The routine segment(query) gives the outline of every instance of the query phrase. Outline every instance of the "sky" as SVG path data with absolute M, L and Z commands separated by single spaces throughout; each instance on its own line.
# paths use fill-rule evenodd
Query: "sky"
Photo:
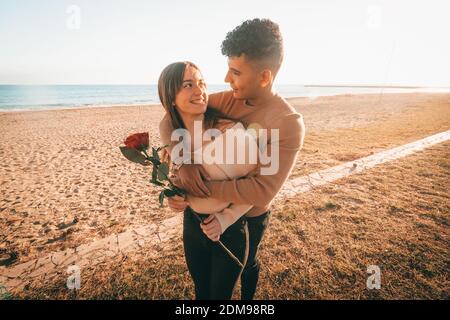
M 291 1 L 255 0 L 251 1 L 233 0 L 226 1 L 132 0 L 38 0 L 0 0 L 0 84 L 155 84 L 162 69 L 171 62 L 190 59 L 200 67 L 208 84 L 223 84 L 227 66 L 227 58 L 221 55 L 220 46 L 227 33 L 247 19 L 268 18 L 278 23 L 283 34 L 285 49 L 285 59 L 276 80 L 278 84 L 389 85 L 434 86 L 450 86 L 450 41 L 448 41 L 450 0 L 386 0 L 303 0 Z

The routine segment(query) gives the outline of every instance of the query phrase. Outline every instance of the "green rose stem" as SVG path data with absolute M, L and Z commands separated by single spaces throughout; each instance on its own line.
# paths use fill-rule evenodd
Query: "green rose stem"
M 225 250 L 225 252 L 238 264 L 241 268 L 245 267 L 243 265 L 235 255 L 220 241 L 220 240 L 216 242 Z M 192 212 L 196 218 L 200 223 L 203 223 L 202 219 L 200 217 L 197 213 L 193 212 Z
M 162 207 L 163 201 L 165 196 L 172 197 L 176 195 L 183 196 L 185 195 L 185 191 L 175 186 L 169 177 L 169 166 L 165 163 L 161 163 L 158 152 L 168 146 L 161 147 L 156 149 L 152 147 L 152 156 L 149 156 L 146 150 L 148 147 L 148 141 L 146 141 L 137 147 L 131 146 L 120 147 L 122 154 L 130 161 L 144 165 L 148 165 L 147 160 L 153 165 L 152 178 L 149 182 L 165 189 L 160 193 L 159 200 Z M 243 264 L 236 257 L 221 241 L 216 241 L 232 259 L 243 269 Z M 195 217 L 199 222 L 203 223 L 202 219 L 193 211 Z M 168 185 L 164 183 L 168 181 Z M 129 143 L 132 144 L 133 140 Z M 137 137 L 140 139 L 143 137 Z M 131 135 L 127 140 L 131 137 Z
M 237 257 L 219 240 L 217 242 L 230 257 L 242 268 L 244 267 L 243 265 Z M 173 196 L 178 195 L 182 195 L 182 190 L 175 186 L 169 177 L 165 174 L 164 173 L 164 177 L 169 183 L 170 189 L 175 192 Z M 203 223 L 202 219 L 200 217 L 197 213 L 193 212 L 194 215 L 197 220 L 201 223 Z M 145 150 L 143 150 L 143 152 L 147 160 L 152 162 L 155 165 Z M 158 170 L 158 165 L 157 168 Z

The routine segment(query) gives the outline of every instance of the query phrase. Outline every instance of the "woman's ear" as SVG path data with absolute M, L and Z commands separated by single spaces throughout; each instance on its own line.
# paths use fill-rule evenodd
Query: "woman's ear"
M 266 87 L 272 83 L 273 77 L 272 71 L 268 69 L 264 69 L 261 73 L 261 80 L 260 82 L 262 87 Z

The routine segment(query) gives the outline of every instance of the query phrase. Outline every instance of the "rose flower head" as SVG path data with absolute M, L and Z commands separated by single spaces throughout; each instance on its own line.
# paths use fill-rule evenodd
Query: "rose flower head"
M 149 145 L 149 134 L 150 133 L 147 132 L 143 133 L 139 133 L 133 134 L 126 138 L 124 142 L 126 147 L 128 148 L 135 149 L 139 151 L 144 151 L 148 149 Z

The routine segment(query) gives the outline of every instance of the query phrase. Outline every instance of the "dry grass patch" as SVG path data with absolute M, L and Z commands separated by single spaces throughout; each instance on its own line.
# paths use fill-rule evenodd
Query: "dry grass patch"
M 261 245 L 260 257 L 263 262 L 256 299 L 449 299 L 449 222 L 450 202 L 447 187 L 450 176 L 449 165 L 450 161 L 449 152 L 450 143 L 446 142 L 401 160 L 381 165 L 361 173 L 286 200 L 276 203 L 267 234 Z M 121 260 L 109 260 L 102 264 L 82 270 L 82 288 L 75 297 L 65 287 L 66 275 L 45 283 L 33 282 L 23 292 L 17 293 L 16 298 L 109 299 L 190 299 L 194 297 L 192 284 L 185 264 L 180 235 L 171 245 L 171 249 L 162 251 L 159 259 L 150 258 L 145 250 L 131 254 Z M 381 270 L 381 290 L 368 290 L 366 286 L 368 265 L 378 265 Z M 236 291 L 235 298 L 240 297 Z

